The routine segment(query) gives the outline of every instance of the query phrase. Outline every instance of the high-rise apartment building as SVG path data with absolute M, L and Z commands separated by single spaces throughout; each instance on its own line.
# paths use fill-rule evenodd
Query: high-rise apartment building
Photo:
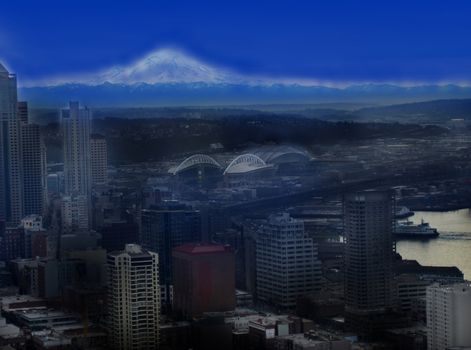
M 14 226 L 18 224 L 23 216 L 23 199 L 21 137 L 21 124 L 18 115 L 17 92 L 17 81 L 15 75 L 11 74 L 0 63 L 0 220 L 4 221 Z
M 467 283 L 442 286 L 435 284 L 427 288 L 426 299 L 426 308 L 428 333 L 427 335 L 428 345 L 427 349 L 432 350 L 442 350 L 456 348 L 471 348 L 471 334 L 470 330 L 471 320 L 471 285 Z
M 316 292 L 320 287 L 320 262 L 318 258 L 317 245 L 304 233 L 304 224 L 302 220 L 292 218 L 287 212 L 282 214 L 270 216 L 267 223 L 263 225 L 256 239 L 256 290 L 258 299 L 285 309 L 290 309 L 294 308 L 299 297 Z
M 235 259 L 233 250 L 229 246 L 213 244 L 187 244 L 177 247 L 173 251 L 173 273 L 174 279 L 173 294 L 174 310 L 189 318 L 200 317 L 206 312 L 221 312 L 234 310 L 236 305 L 235 278 Z
M 69 196 L 86 196 L 87 210 L 88 215 L 87 219 L 90 225 L 91 207 L 91 177 L 90 154 L 91 115 L 91 111 L 87 108 L 81 108 L 78 102 L 69 102 L 69 108 L 61 110 L 61 122 L 63 137 L 64 171 L 65 193 Z
M 90 157 L 91 163 L 91 177 L 92 185 L 101 184 L 106 183 L 108 179 L 107 170 L 107 164 L 108 160 L 107 153 L 107 145 L 105 137 L 101 135 L 96 134 L 92 134 L 90 141 L 90 149 L 91 153 Z
M 158 254 L 142 249 L 139 245 L 128 244 L 123 251 L 111 252 L 108 256 L 108 267 L 109 293 L 108 297 L 110 341 L 113 349 L 129 350 L 134 349 L 154 349 L 158 348 L 159 335 L 160 291 L 158 285 Z
M 176 247 L 188 243 L 196 243 L 201 241 L 201 221 L 200 212 L 184 205 L 176 204 L 171 205 L 142 210 L 141 215 L 141 228 L 140 241 L 144 248 L 155 252 L 159 254 L 160 283 L 162 290 L 162 302 L 165 307 L 169 307 L 171 303 L 172 293 L 172 250 Z

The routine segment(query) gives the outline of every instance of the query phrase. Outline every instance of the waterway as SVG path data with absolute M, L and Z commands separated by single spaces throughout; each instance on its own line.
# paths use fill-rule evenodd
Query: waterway
M 417 212 L 409 219 L 416 224 L 420 223 L 422 219 L 440 232 L 440 236 L 435 239 L 431 239 L 427 241 L 407 240 L 401 240 L 397 242 L 397 251 L 404 259 L 413 259 L 424 265 L 441 266 L 457 266 L 464 273 L 465 279 L 471 280 L 471 209 L 463 209 L 459 210 L 446 212 Z

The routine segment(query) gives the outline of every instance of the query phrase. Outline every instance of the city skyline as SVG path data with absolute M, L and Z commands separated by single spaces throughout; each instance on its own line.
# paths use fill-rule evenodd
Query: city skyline
M 16 350 L 105 350 L 109 349 L 136 350 L 446 350 L 471 349 L 471 47 L 465 44 L 471 32 L 470 5 L 460 0 L 451 5 L 436 1 L 383 3 L 343 1 L 257 2 L 110 2 L 27 0 L 0 4 L 0 348 Z

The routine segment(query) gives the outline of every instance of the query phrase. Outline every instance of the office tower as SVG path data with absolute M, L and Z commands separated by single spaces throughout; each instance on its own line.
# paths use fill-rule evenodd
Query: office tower
M 88 198 L 84 195 L 72 195 L 70 196 L 63 196 L 61 202 L 61 210 L 62 226 L 63 232 L 72 233 L 70 232 L 84 231 L 89 228 L 89 213 Z
M 90 141 L 91 161 L 91 177 L 92 185 L 101 184 L 106 183 L 108 179 L 107 174 L 107 161 L 108 163 L 107 154 L 107 146 L 106 139 L 101 135 L 96 134 L 92 134 Z
M 228 246 L 213 244 L 186 244 L 173 249 L 173 292 L 174 310 L 188 318 L 199 317 L 205 312 L 221 312 L 234 310 L 236 305 L 235 294 L 235 259 L 233 250 Z
M 46 166 L 45 147 L 41 137 L 39 126 L 34 124 L 22 124 L 21 129 L 22 149 L 23 171 L 24 216 L 33 215 L 43 215 L 46 197 L 46 190 L 47 186 L 46 182 L 47 170 Z
M 390 191 L 364 191 L 344 196 L 344 227 L 346 244 L 345 251 L 345 287 L 346 309 L 348 316 L 347 320 L 354 329 L 360 326 L 368 328 L 373 327 L 368 322 L 373 320 L 373 315 L 383 313 L 392 308 L 394 291 L 393 287 L 392 268 L 395 245 L 392 235 L 394 215 L 394 199 Z M 365 329 L 366 334 L 371 332 Z
M 144 248 L 158 253 L 159 257 L 160 278 L 159 280 L 162 290 L 162 301 L 164 306 L 168 308 L 171 304 L 172 274 L 172 250 L 176 247 L 188 243 L 200 242 L 201 238 L 201 220 L 199 211 L 183 205 L 175 204 L 171 205 L 142 210 L 141 215 L 141 235 L 140 240 Z
M 18 117 L 17 92 L 17 85 L 16 76 L 9 73 L 0 63 L 0 220 L 5 221 L 13 226 L 18 224 L 23 216 L 23 198 L 21 148 L 21 142 L 20 121 Z
M 65 190 L 66 196 L 83 196 L 86 198 L 87 212 L 87 221 L 90 221 L 91 201 L 91 180 L 90 157 L 90 141 L 91 119 L 91 111 L 87 108 L 81 108 L 78 102 L 70 102 L 69 108 L 61 110 L 61 121 L 63 137 L 64 169 Z
M 471 348 L 471 334 L 470 330 L 471 320 L 471 285 L 467 283 L 442 286 L 435 284 L 427 288 L 426 299 L 426 308 L 428 333 L 427 337 L 429 350 L 442 350 L 454 348 Z
M 18 101 L 17 106 L 17 111 L 19 120 L 21 124 L 27 124 L 29 123 L 29 119 L 28 104 L 26 101 Z
M 256 239 L 256 287 L 258 299 L 285 309 L 291 309 L 296 307 L 296 302 L 299 297 L 312 293 L 320 288 L 320 262 L 317 256 L 317 247 L 311 238 L 307 237 L 304 231 L 304 221 L 292 218 L 287 212 L 279 215 L 271 215 L 267 223 L 263 225 Z
M 154 349 L 158 347 L 159 333 L 160 291 L 158 285 L 158 254 L 142 249 L 139 245 L 128 244 L 123 251 L 112 252 L 108 256 L 108 274 L 109 286 L 108 305 L 110 340 L 113 349 L 129 350 L 134 349 Z

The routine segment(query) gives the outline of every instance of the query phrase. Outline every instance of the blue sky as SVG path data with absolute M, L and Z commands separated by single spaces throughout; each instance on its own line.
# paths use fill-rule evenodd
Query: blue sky
M 93 71 L 133 61 L 157 47 L 176 46 L 210 63 L 229 68 L 242 73 L 279 77 L 295 77 L 342 82 L 346 81 L 377 82 L 397 81 L 420 82 L 471 82 L 471 1 L 465 1 L 288 1 L 180 1 L 176 0 L 160 1 L 38 1 L 5 0 L 0 2 L 0 58 L 23 79 L 34 79 Z

